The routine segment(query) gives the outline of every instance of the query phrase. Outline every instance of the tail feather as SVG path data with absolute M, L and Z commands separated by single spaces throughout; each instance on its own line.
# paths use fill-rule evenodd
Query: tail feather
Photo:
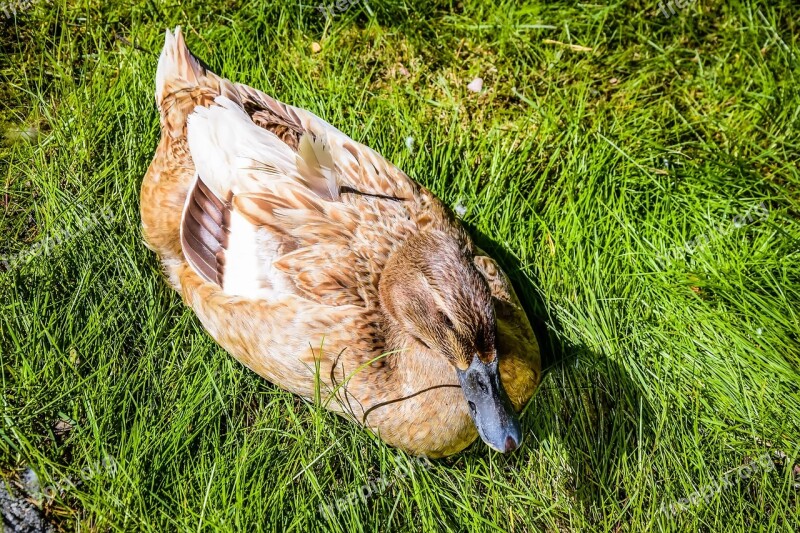
M 175 30 L 174 34 L 168 30 L 166 31 L 164 47 L 160 56 L 156 76 L 156 90 L 155 95 L 157 103 L 160 107 L 164 99 L 169 95 L 180 90 L 206 84 L 207 70 L 191 53 L 187 47 L 179 25 Z
M 185 127 L 187 119 L 197 106 L 205 107 L 211 105 L 217 96 L 224 95 L 235 102 L 240 103 L 235 87 L 229 82 L 213 73 L 199 60 L 192 55 L 185 43 L 180 27 L 176 27 L 174 34 L 168 30 L 165 37 L 165 44 L 160 57 L 156 74 L 156 88 L 155 95 L 161 118 L 162 130 L 172 138 L 182 138 L 185 134 Z

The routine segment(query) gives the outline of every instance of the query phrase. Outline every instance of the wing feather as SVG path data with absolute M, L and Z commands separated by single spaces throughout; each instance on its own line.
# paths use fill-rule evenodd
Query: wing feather
M 211 107 L 198 107 L 188 120 L 188 142 L 192 158 L 205 186 L 198 193 L 226 199 L 234 218 L 243 221 L 245 234 L 253 227 L 261 249 L 256 270 L 244 270 L 246 275 L 269 281 L 270 285 L 327 305 L 357 305 L 369 308 L 378 306 L 378 277 L 393 248 L 411 233 L 438 224 L 451 225 L 444 209 L 423 189 L 373 150 L 356 142 L 308 111 L 288 106 L 252 88 L 222 80 L 227 93 L 236 92 L 236 98 L 217 97 Z M 215 226 L 209 227 L 188 213 L 193 239 L 186 242 L 199 252 L 191 264 L 202 274 L 221 264 L 214 250 L 202 246 L 211 236 L 219 237 Z M 219 217 L 211 205 L 206 218 L 216 221 Z M 222 263 L 241 260 L 222 253 Z
M 227 223 L 228 219 L 228 210 L 224 203 L 209 192 L 199 175 L 190 189 L 182 215 L 180 236 L 182 249 L 188 262 L 204 279 L 221 285 L 225 270 L 224 251 L 228 243 Z

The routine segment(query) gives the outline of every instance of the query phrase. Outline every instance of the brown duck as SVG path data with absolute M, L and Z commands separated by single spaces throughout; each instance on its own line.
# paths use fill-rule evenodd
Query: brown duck
M 168 31 L 156 74 L 156 101 L 160 112 L 161 140 L 142 185 L 141 210 L 144 238 L 160 258 L 170 281 L 215 340 L 245 366 L 281 388 L 312 400 L 373 430 L 383 441 L 413 453 L 439 458 L 462 450 L 479 435 L 492 448 L 505 453 L 519 447 L 522 438 L 516 414 L 531 397 L 540 379 L 539 349 L 533 331 L 508 279 L 494 260 L 482 253 L 442 202 L 373 150 L 358 143 L 308 111 L 288 106 L 253 88 L 217 77 L 190 54 L 179 29 Z

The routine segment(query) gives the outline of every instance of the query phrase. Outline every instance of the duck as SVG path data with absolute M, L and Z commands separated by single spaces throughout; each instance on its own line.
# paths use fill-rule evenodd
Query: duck
M 459 453 L 479 437 L 492 449 L 504 453 L 517 449 L 523 440 L 518 416 L 540 383 L 540 350 L 533 330 L 508 277 L 496 261 L 480 249 L 450 209 L 429 191 L 375 151 L 354 140 L 309 111 L 283 103 L 254 88 L 218 76 L 188 50 L 180 27 L 167 32 L 155 75 L 155 98 L 160 118 L 161 139 L 141 185 L 140 211 L 144 243 L 158 255 L 167 280 L 215 341 L 244 366 L 281 389 L 293 393 L 361 425 L 384 442 L 412 454 L 436 459 Z

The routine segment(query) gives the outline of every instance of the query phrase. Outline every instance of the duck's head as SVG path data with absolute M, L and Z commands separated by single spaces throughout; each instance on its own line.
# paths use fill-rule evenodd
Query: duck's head
M 420 344 L 428 357 L 444 357 L 452 365 L 460 383 L 469 412 L 482 440 L 492 448 L 501 452 L 511 452 L 521 444 L 521 434 L 518 419 L 501 382 L 496 340 L 496 321 L 490 289 L 471 258 L 450 236 L 437 231 L 418 233 L 409 239 L 390 256 L 380 280 L 381 304 L 391 327 L 399 329 L 408 342 Z

